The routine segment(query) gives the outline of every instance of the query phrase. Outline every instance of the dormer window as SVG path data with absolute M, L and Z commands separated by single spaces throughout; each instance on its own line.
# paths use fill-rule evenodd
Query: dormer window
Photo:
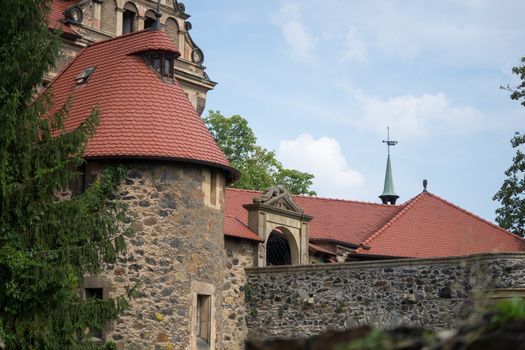
M 174 63 L 175 55 L 170 52 L 156 52 L 152 53 L 146 53 L 145 58 L 146 62 L 162 77 L 169 78 L 173 78 Z
M 75 78 L 77 85 L 83 84 L 87 82 L 95 70 L 96 67 L 88 67 L 78 74 Z

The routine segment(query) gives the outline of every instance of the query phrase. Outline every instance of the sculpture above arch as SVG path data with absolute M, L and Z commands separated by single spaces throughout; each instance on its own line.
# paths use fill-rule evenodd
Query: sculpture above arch
M 254 203 L 259 203 L 272 206 L 281 209 L 289 210 L 294 212 L 301 213 L 305 212 L 300 208 L 299 208 L 293 199 L 292 194 L 281 185 L 271 186 L 261 197 L 255 197 L 253 200 Z

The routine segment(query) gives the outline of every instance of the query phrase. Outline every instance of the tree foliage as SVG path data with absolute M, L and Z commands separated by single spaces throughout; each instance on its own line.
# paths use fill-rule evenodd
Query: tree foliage
M 523 151 L 523 145 L 525 145 L 525 134 L 516 133 L 511 141 L 512 147 L 517 149 L 511 166 L 505 172 L 506 177 L 500 189 L 495 195 L 493 199 L 501 203 L 501 207 L 496 210 L 496 221 L 502 227 L 512 232 L 521 236 L 525 236 L 525 155 Z
M 496 220 L 500 226 L 512 232 L 521 236 L 525 236 L 525 156 L 524 151 L 525 139 L 525 135 L 516 131 L 516 135 L 512 138 L 511 143 L 512 147 L 516 149 L 516 153 L 513 159 L 513 163 L 505 173 L 507 177 L 504 181 L 500 189 L 492 199 L 501 203 L 501 207 L 496 210 Z M 520 84 L 514 87 L 508 86 L 504 88 L 511 92 L 510 98 L 517 101 L 525 108 L 525 57 L 523 57 L 519 66 L 513 67 L 512 72 L 517 75 L 521 80 Z
M 232 186 L 237 188 L 259 190 L 263 191 L 272 186 L 278 184 L 282 185 L 294 194 L 301 194 L 316 195 L 310 188 L 313 183 L 313 175 L 293 169 L 287 169 L 278 161 L 274 152 L 257 145 L 257 140 L 246 119 L 237 114 L 227 118 L 218 111 L 209 111 L 208 115 L 204 120 L 210 131 L 233 166 L 241 172 L 241 179 Z
M 79 174 L 77 170 L 83 163 L 82 157 L 86 143 L 95 131 L 98 120 L 97 110 L 93 111 L 84 124 L 73 130 L 65 130 L 63 124 L 68 108 L 67 104 L 51 117 L 47 112 L 51 104 L 50 96 L 43 96 L 33 103 L 35 89 L 41 82 L 43 75 L 54 63 L 58 50 L 59 37 L 48 30 L 47 19 L 49 0 L 6 0 L 0 2 L 0 84 L 0 338 L 8 349 L 96 349 L 85 330 L 99 328 L 108 320 L 115 319 L 127 306 L 127 296 L 109 300 L 81 300 L 78 290 L 83 275 L 99 273 L 107 262 L 114 262 L 117 256 L 125 247 L 123 236 L 116 223 L 123 213 L 116 202 L 108 202 L 107 197 L 119 182 L 122 175 L 121 169 L 110 169 L 80 196 L 67 200 L 58 200 L 56 193 L 68 186 L 69 181 Z

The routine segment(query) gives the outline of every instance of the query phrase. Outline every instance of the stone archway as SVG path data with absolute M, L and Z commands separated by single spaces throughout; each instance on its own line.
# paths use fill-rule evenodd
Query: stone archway
M 266 244 L 266 266 L 285 265 L 299 264 L 300 259 L 299 254 L 298 246 L 292 233 L 284 227 L 278 227 L 269 234 Z
M 252 204 L 243 205 L 248 211 L 248 225 L 251 230 L 259 235 L 265 242 L 260 244 L 256 262 L 256 266 L 267 266 L 268 261 L 267 257 L 269 245 L 276 244 L 276 240 L 278 236 L 275 232 L 279 232 L 282 236 L 280 241 L 285 247 L 284 238 L 288 244 L 290 255 L 290 265 L 309 264 L 308 243 L 309 245 L 308 226 L 308 222 L 313 218 L 307 215 L 296 205 L 291 194 L 282 186 L 273 186 L 260 197 L 255 197 Z

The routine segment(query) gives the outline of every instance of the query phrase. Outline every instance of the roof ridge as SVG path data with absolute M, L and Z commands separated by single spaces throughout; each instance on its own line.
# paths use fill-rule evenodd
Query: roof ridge
M 142 34 L 148 32 L 153 32 L 146 28 L 138 31 L 135 31 L 121 35 L 117 35 L 114 37 L 104 40 L 88 44 L 89 45 L 85 48 L 92 47 L 110 42 L 135 35 Z M 163 32 L 164 34 L 164 31 L 154 31 L 157 32 Z
M 326 200 L 334 201 L 347 202 L 363 204 L 385 207 L 401 207 L 407 204 L 409 202 L 406 202 L 402 204 L 394 205 L 390 205 L 381 203 L 377 203 L 365 201 L 354 200 L 329 197 L 315 196 L 310 196 L 302 194 L 300 195 L 292 195 L 295 197 L 311 198 L 315 199 Z
M 336 198 L 317 196 L 311 196 L 303 194 L 298 195 L 293 195 L 293 197 L 298 197 L 312 199 L 326 200 L 335 201 L 355 203 L 365 204 L 369 205 L 385 207 L 401 207 L 407 204 L 409 201 L 402 204 L 394 205 L 389 205 L 378 203 L 363 201 L 347 199 Z M 232 190 L 237 192 L 264 193 L 264 191 L 255 190 L 239 189 L 240 188 L 227 187 L 227 190 Z
M 379 229 L 369 237 L 361 244 L 363 245 L 369 245 L 369 243 L 377 237 L 395 222 L 399 220 L 399 218 L 405 214 L 419 199 L 423 197 L 424 194 L 429 192 L 422 192 L 416 196 L 409 201 L 404 204 L 405 207 L 398 213 L 395 215 L 386 223 Z M 359 247 L 356 251 L 357 252 L 364 248 Z
M 488 224 L 493 227 L 521 241 L 525 240 L 521 237 L 520 237 L 489 221 L 453 203 L 448 201 L 437 195 L 432 193 L 428 192 L 429 195 L 435 198 L 452 207 L 460 210 L 465 213 L 482 222 Z

